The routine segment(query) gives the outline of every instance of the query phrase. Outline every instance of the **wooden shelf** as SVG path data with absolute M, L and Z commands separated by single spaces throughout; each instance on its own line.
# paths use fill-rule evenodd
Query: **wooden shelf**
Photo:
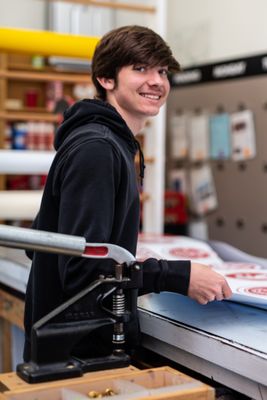
M 0 78 L 10 79 L 14 80 L 23 81 L 42 81 L 46 82 L 53 81 L 61 81 L 65 83 L 91 83 L 91 77 L 87 74 L 68 73 L 48 72 L 24 71 L 20 71 L 0 70 Z
M 14 108 L 6 106 L 5 109 L 6 112 L 15 113 L 13 112 L 26 113 L 34 113 L 45 114 L 45 115 L 49 113 L 49 111 L 44 107 L 24 107 Z
M 8 121 L 38 121 L 51 122 L 58 123 L 61 119 L 61 115 L 48 113 L 42 112 L 44 113 L 24 112 L 20 112 L 18 111 L 14 112 L 8 111 L 10 112 L 0 112 L 0 119 L 2 119 Z
M 31 61 L 27 62 L 29 63 L 23 62 L 12 61 L 8 60 L 8 64 L 7 68 L 8 70 L 19 71 L 24 70 L 22 71 L 26 71 L 33 72 L 31 71 L 38 72 L 53 72 L 57 73 L 60 72 L 64 72 L 52 66 L 48 65 L 40 66 L 41 67 L 36 67 L 28 62 L 32 62 Z
M 118 9 L 128 11 L 141 12 L 154 13 L 156 12 L 156 8 L 152 6 L 145 6 L 141 4 L 139 5 L 129 4 L 121 2 L 115 3 L 114 3 L 110 1 L 88 0 L 62 0 L 63 2 L 81 4 L 95 6 L 100 7 L 104 7 L 114 9 Z M 49 0 L 47 1 L 53 2 L 59 0 Z

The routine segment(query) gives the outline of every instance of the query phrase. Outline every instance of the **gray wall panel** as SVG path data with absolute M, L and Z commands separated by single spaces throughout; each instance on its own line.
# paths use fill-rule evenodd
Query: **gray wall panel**
M 214 176 L 219 205 L 218 209 L 206 217 L 208 226 L 209 238 L 227 242 L 245 251 L 258 256 L 267 257 L 267 106 L 267 76 L 262 76 L 229 81 L 202 84 L 181 88 L 173 88 L 168 101 L 168 120 L 177 108 L 186 111 L 193 111 L 198 108 L 212 114 L 216 112 L 220 105 L 227 113 L 237 112 L 241 103 L 253 111 L 255 118 L 257 155 L 255 159 L 243 162 L 225 161 L 210 161 Z M 244 222 L 243 226 L 238 226 L 238 221 Z M 223 225 L 218 224 L 218 220 L 223 220 Z M 168 169 L 172 165 L 169 160 Z

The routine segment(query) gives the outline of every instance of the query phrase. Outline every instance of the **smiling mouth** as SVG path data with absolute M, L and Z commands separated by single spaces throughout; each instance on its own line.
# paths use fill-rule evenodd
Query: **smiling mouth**
M 158 100 L 162 97 L 159 95 L 155 95 L 143 93 L 140 93 L 141 96 L 152 100 Z

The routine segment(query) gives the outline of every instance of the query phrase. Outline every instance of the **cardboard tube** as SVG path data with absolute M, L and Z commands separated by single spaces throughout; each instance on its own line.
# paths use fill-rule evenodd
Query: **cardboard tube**
M 47 56 L 57 55 L 56 56 L 84 58 L 90 60 L 92 58 L 96 45 L 100 38 L 77 35 L 63 34 L 47 31 L 43 31 L 20 29 L 4 28 L 0 28 L 0 51 L 10 53 L 8 52 L 28 54 L 35 54 Z

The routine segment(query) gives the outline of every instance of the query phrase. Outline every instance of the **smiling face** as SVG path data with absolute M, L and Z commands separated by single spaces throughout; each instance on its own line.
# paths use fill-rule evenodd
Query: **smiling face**
M 170 86 L 168 78 L 168 68 L 159 66 L 153 67 L 144 66 L 140 65 L 136 66 L 131 65 L 122 67 L 119 72 L 116 79 L 98 78 L 99 83 L 106 89 L 108 102 L 113 105 L 124 119 L 135 135 L 140 131 L 148 117 L 157 115 L 161 107 L 165 102 L 170 90 Z

